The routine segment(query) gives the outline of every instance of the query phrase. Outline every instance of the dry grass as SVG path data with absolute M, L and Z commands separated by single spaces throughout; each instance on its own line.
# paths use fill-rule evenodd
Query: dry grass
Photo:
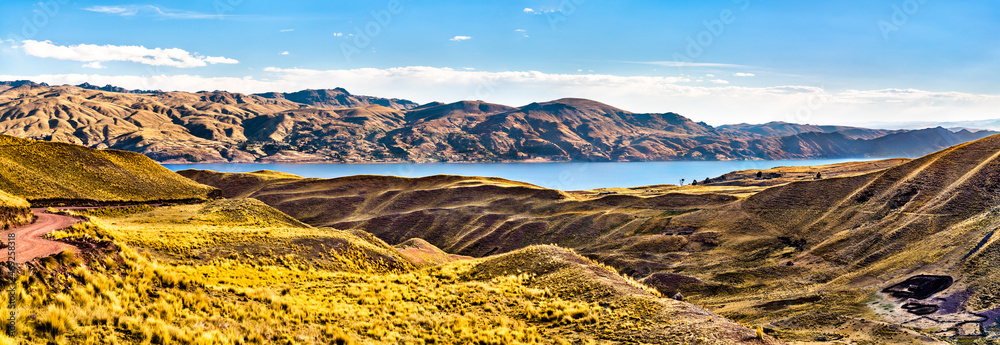
M 33 215 L 30 209 L 30 203 L 25 199 L 12 195 L 0 190 L 0 230 L 4 230 L 30 221 Z
M 95 150 L 72 144 L 35 141 L 0 135 L 0 189 L 28 200 L 75 199 L 102 201 L 131 201 L 135 202 L 161 200 L 205 199 L 214 189 L 191 181 L 163 167 L 141 154 L 111 150 Z
M 490 258 L 462 260 L 422 269 L 397 263 L 392 268 L 378 262 L 394 255 L 392 248 L 366 234 L 340 232 L 287 223 L 279 212 L 265 210 L 256 202 L 243 200 L 157 208 L 145 207 L 81 211 L 92 220 L 54 235 L 103 245 L 77 256 L 62 254 L 35 262 L 17 282 L 19 344 L 177 343 L 182 344 L 331 344 L 369 343 L 436 344 L 548 344 L 625 342 L 678 343 L 685 341 L 722 344 L 752 340 L 753 331 L 686 304 L 653 296 L 651 290 L 568 250 L 542 245 Z M 250 246 L 276 250 L 272 243 L 303 238 L 342 238 L 356 250 L 343 246 L 322 256 L 328 262 L 341 260 L 351 265 L 325 265 L 310 252 L 279 254 L 251 253 Z M 247 249 L 230 255 L 204 258 L 180 255 L 189 250 L 210 252 L 212 248 Z M 14 340 L 0 335 L 0 342 Z M 236 213 L 241 217 L 217 217 Z

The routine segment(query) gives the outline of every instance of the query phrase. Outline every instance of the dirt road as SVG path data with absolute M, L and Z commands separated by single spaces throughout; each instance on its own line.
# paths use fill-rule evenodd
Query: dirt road
M 15 234 L 14 242 L 15 246 L 15 263 L 29 262 L 35 258 L 56 254 L 64 250 L 77 251 L 77 247 L 64 243 L 41 238 L 47 233 L 68 227 L 80 222 L 81 220 L 71 217 L 46 213 L 44 208 L 31 209 L 37 217 L 36 222 L 3 232 L 0 239 L 9 246 L 10 242 L 9 234 Z M 8 253 L 5 249 L 2 253 Z

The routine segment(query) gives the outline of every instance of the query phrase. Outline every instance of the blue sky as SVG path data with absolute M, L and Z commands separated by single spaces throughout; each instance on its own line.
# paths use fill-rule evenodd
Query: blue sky
M 712 124 L 779 121 L 846 124 L 1000 118 L 1000 4 L 995 1 L 942 2 L 931 0 L 807 1 L 609 1 L 587 0 L 483 1 L 268 1 L 234 0 L 145 2 L 46 0 L 39 2 L 0 2 L 0 79 L 24 78 L 58 84 L 87 82 L 135 88 L 192 91 L 221 89 L 240 92 L 293 91 L 301 89 L 344 87 L 353 93 L 405 98 L 420 102 L 479 99 L 516 106 L 563 97 L 586 97 L 638 112 L 675 112 Z

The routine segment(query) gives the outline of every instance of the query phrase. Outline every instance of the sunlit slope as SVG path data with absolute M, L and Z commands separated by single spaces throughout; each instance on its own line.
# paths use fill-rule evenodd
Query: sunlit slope
M 213 171 L 188 169 L 177 172 L 183 176 L 201 183 L 217 187 L 221 191 L 220 196 L 227 198 L 244 198 L 252 195 L 261 188 L 271 184 L 295 181 L 303 178 L 296 175 L 280 172 L 266 170 L 262 170 L 249 173 L 230 174 L 224 173 L 218 173 Z
M 224 199 L 200 204 L 156 208 L 143 206 L 120 209 L 86 210 L 75 212 L 104 219 L 113 219 L 114 225 L 96 221 L 92 227 L 76 229 L 96 239 L 113 240 L 130 245 L 153 249 L 167 257 L 206 260 L 218 258 L 260 257 L 275 260 L 292 257 L 328 270 L 356 272 L 370 270 L 379 272 L 392 271 L 408 271 L 415 266 L 400 256 L 394 248 L 367 233 L 315 228 L 300 222 L 269 206 L 253 199 L 228 200 Z M 73 231 L 57 233 L 57 237 L 72 235 Z
M 35 141 L 0 135 L 0 189 L 31 201 L 62 199 L 133 202 L 159 200 L 205 199 L 215 188 L 199 184 L 174 173 L 141 154 L 112 150 L 96 150 L 72 144 Z
M 79 256 L 61 255 L 30 264 L 16 286 L 20 312 L 17 319 L 18 343 L 32 344 L 59 343 L 88 344 L 114 343 L 333 344 L 433 343 L 438 344 L 559 344 L 591 343 L 710 344 L 776 344 L 780 342 L 688 303 L 659 297 L 653 291 L 566 249 L 552 246 L 533 246 L 501 255 L 478 259 L 465 259 L 422 269 L 409 266 L 387 245 L 368 234 L 310 227 L 295 222 L 253 199 L 214 201 L 204 204 L 72 211 L 93 219 L 55 235 L 59 238 L 87 244 Z M 323 243 L 309 250 L 300 239 L 316 240 Z
M 197 181 L 222 188 L 230 196 L 252 196 L 310 225 L 361 230 L 372 233 L 390 243 L 398 243 L 414 238 L 421 238 L 449 253 L 478 256 L 502 253 L 531 245 L 553 243 L 579 249 L 613 246 L 623 247 L 640 242 L 659 241 L 658 234 L 673 216 L 694 208 L 710 208 L 734 201 L 735 197 L 725 195 L 670 193 L 646 197 L 623 195 L 608 195 L 584 197 L 504 179 L 439 175 L 422 178 L 405 178 L 386 176 L 355 176 L 332 179 L 281 179 L 264 182 L 256 175 L 218 173 L 203 171 L 184 171 L 180 173 Z
M 32 214 L 29 208 L 31 204 L 24 199 L 10 194 L 0 190 L 0 230 L 7 229 L 13 226 L 25 223 L 31 220 Z

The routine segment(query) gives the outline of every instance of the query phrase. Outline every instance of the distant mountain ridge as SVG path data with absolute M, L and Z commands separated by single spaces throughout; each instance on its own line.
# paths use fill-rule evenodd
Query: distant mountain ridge
M 408 100 L 400 99 L 390 99 L 368 96 L 353 95 L 343 88 L 337 88 L 333 89 L 313 90 L 306 90 L 290 93 L 280 93 L 276 92 L 257 94 L 259 96 L 272 99 L 286 99 L 290 101 L 304 104 L 318 108 L 328 108 L 332 109 L 349 108 L 372 105 L 378 105 L 394 109 L 411 109 L 420 106 L 416 103 Z
M 0 83 L 0 133 L 26 138 L 67 142 L 98 148 L 111 148 L 139 152 L 161 162 L 448 162 L 740 160 L 919 156 L 957 144 L 981 138 L 996 132 L 951 131 L 940 128 L 917 130 L 887 130 L 840 126 L 817 126 L 775 122 L 758 125 L 743 124 L 714 127 L 674 113 L 634 113 L 588 99 L 568 98 L 516 107 L 479 101 L 463 101 L 447 104 L 436 102 L 420 105 L 408 100 L 354 95 L 341 88 L 252 95 L 222 91 L 174 92 L 128 90 L 112 86 L 97 87 L 91 84 L 52 86 L 25 81 Z
M 780 137 L 812 132 L 827 133 L 834 133 L 839 132 L 852 139 L 875 139 L 886 135 L 905 132 L 901 130 L 871 129 L 867 128 L 844 126 L 798 124 L 778 121 L 774 121 L 763 124 L 749 124 L 745 123 L 730 125 L 722 125 L 717 128 L 722 131 L 732 131 L 736 134 L 743 132 L 748 132 L 761 135 L 767 137 Z

